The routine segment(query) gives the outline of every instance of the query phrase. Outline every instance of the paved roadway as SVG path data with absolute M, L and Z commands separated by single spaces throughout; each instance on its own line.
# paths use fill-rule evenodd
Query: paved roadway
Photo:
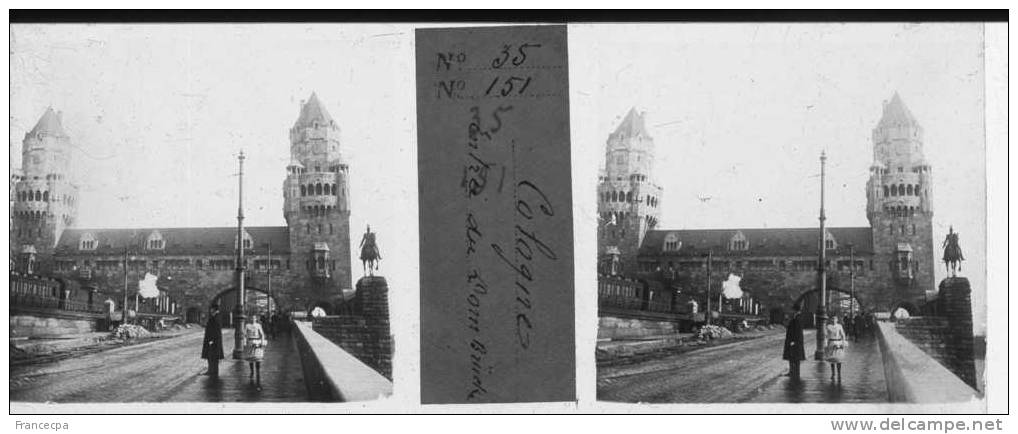
M 787 370 L 787 362 L 781 359 L 784 336 L 784 329 L 776 329 L 772 333 L 757 339 L 702 349 L 630 365 L 601 368 L 598 373 L 597 399 L 607 401 L 658 403 L 783 402 L 887 402 L 879 351 L 874 340 L 862 341 L 850 347 L 846 362 L 843 366 L 843 383 L 831 385 L 827 365 L 809 360 L 802 364 L 802 381 L 793 385 L 783 375 Z M 810 330 L 805 335 L 807 354 L 810 358 L 815 347 L 815 332 Z
M 200 355 L 203 332 L 199 329 L 194 332 L 172 338 L 105 351 L 50 363 L 11 369 L 10 396 L 11 401 L 64 403 L 75 402 L 250 402 L 255 401 L 298 402 L 307 400 L 299 357 L 294 342 L 288 334 L 281 334 L 274 340 L 270 340 L 262 367 L 262 384 L 260 389 L 248 379 L 248 363 L 229 359 L 229 354 L 233 347 L 233 330 L 224 330 L 224 349 L 227 353 L 227 359 L 222 361 L 218 380 L 201 375 L 207 367 Z

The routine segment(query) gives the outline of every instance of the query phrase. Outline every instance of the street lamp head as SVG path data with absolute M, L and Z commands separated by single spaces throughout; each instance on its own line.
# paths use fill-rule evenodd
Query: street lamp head
M 826 152 L 827 151 L 823 150 L 820 157 L 821 162 L 827 161 L 826 160 Z

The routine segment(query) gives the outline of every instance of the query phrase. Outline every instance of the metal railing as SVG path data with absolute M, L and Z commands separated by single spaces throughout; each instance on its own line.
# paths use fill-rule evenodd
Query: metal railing
M 10 295 L 10 307 L 27 307 L 56 309 L 77 312 L 104 313 L 104 308 L 103 304 L 90 303 L 73 300 L 63 299 L 56 297 L 24 293 L 12 292 Z
M 670 300 L 643 300 L 637 297 L 622 295 L 611 295 L 599 294 L 599 307 L 608 307 L 632 310 L 641 310 L 654 312 L 675 313 L 683 313 L 680 307 L 673 309 Z

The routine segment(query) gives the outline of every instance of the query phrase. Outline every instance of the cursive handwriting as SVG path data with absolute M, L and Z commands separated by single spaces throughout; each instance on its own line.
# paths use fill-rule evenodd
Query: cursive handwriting
M 515 274 L 514 284 L 515 288 L 515 329 L 518 345 L 524 349 L 529 348 L 531 341 L 531 332 L 534 327 L 531 316 L 534 306 L 531 291 L 532 284 L 535 280 L 531 267 L 536 258 L 557 261 L 558 257 L 554 250 L 538 236 L 535 229 L 530 229 L 518 223 L 514 229 L 514 252 L 512 260 L 507 256 L 505 250 L 497 243 L 491 243 L 491 249 Z M 514 190 L 516 197 L 516 216 L 522 218 L 527 227 L 536 217 L 554 217 L 554 208 L 545 193 L 534 183 L 525 180 L 516 184 Z M 534 214 L 534 205 L 541 212 Z M 535 255 L 535 251 L 541 255 Z

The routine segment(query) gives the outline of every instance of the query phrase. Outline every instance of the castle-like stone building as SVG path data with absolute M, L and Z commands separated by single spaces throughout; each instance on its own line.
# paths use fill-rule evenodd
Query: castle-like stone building
M 818 261 L 820 241 L 819 228 L 670 230 L 657 227 L 662 189 L 653 176 L 654 145 L 644 123 L 644 116 L 631 109 L 617 129 L 608 137 L 604 168 L 598 186 L 599 221 L 598 232 L 599 268 L 603 281 L 599 289 L 600 297 L 618 299 L 637 298 L 640 306 L 669 306 L 680 309 L 692 300 L 703 306 L 707 281 L 708 254 L 712 259 L 712 299 L 717 303 L 721 280 L 732 274 L 739 275 L 746 300 L 725 300 L 725 310 L 763 314 L 762 310 L 786 310 L 798 302 L 811 309 L 818 286 Z M 926 291 L 934 291 L 934 255 L 932 237 L 932 173 L 923 153 L 923 129 L 897 93 L 883 105 L 883 113 L 872 132 L 873 161 L 865 189 L 869 227 L 827 227 L 822 244 L 827 251 L 828 288 L 843 300 L 855 293 L 855 309 L 890 312 L 900 307 L 916 314 L 925 300 Z M 622 281 L 640 282 L 636 285 L 625 285 Z
M 290 160 L 283 185 L 285 227 L 246 227 L 240 240 L 235 226 L 204 228 L 88 229 L 75 227 L 79 190 L 66 176 L 70 168 L 71 139 L 65 131 L 60 113 L 49 108 L 23 140 L 23 170 L 12 181 L 11 257 L 18 260 L 13 264 L 19 272 L 55 276 L 67 288 L 61 298 L 113 299 L 118 305 L 127 281 L 132 298 L 146 272 L 157 276 L 161 297 L 174 302 L 173 310 L 195 321 L 214 301 L 230 307 L 235 301 L 236 245 L 241 244 L 245 250 L 246 288 L 256 294 L 272 295 L 273 307 L 282 310 L 310 310 L 318 306 L 330 313 L 338 310 L 351 292 L 348 168 L 341 153 L 340 128 L 314 93 L 303 103 L 290 133 Z M 233 216 L 221 216 L 225 224 Z

